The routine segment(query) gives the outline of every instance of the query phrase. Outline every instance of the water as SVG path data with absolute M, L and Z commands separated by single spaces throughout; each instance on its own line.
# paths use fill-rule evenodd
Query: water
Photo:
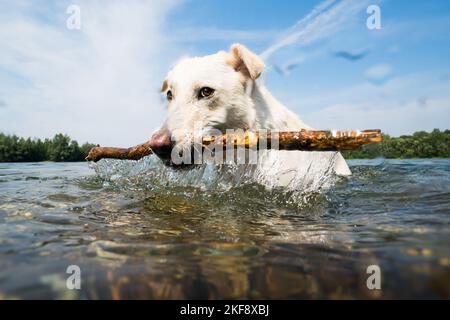
M 354 174 L 351 178 L 334 181 L 334 187 L 299 193 L 276 189 L 269 190 L 241 179 L 225 183 L 224 173 L 215 174 L 207 169 L 174 172 L 147 159 L 138 163 L 114 161 L 103 162 L 91 169 L 87 163 L 52 163 L 0 164 L 0 299 L 29 298 L 89 299 L 168 298 L 450 298 L 450 160 L 370 160 L 348 162 Z M 81 290 L 67 290 L 66 285 L 66 267 L 77 264 L 81 270 Z M 366 285 L 368 265 L 380 265 L 382 290 L 369 290 Z

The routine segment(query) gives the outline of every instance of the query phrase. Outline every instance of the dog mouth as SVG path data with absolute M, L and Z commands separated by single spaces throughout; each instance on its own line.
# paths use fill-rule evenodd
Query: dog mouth
M 162 161 L 164 165 L 176 168 L 188 168 L 200 164 L 196 159 L 202 159 L 203 146 L 202 142 L 204 137 L 217 136 L 225 133 L 227 129 L 222 125 L 218 126 L 202 126 L 200 131 L 191 132 L 191 131 L 182 133 L 178 132 L 176 136 L 164 126 L 153 134 L 150 144 L 150 147 L 155 155 Z
M 194 159 L 196 151 L 201 150 L 201 145 L 197 146 L 192 139 L 182 139 L 178 141 L 174 140 L 173 137 L 167 137 L 166 133 L 163 133 L 161 136 L 158 131 L 152 138 L 151 143 L 151 147 L 153 154 L 157 156 L 162 162 L 166 166 L 179 169 L 191 167 L 192 165 L 190 159 Z

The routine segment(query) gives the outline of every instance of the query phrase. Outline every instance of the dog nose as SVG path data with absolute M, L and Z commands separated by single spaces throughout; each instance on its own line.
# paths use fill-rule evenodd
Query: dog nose
M 150 147 L 155 154 L 160 158 L 164 160 L 169 160 L 171 156 L 171 152 L 173 147 L 173 144 L 171 140 L 171 133 L 166 127 L 162 127 L 162 128 L 155 132 L 152 136 L 150 140 Z

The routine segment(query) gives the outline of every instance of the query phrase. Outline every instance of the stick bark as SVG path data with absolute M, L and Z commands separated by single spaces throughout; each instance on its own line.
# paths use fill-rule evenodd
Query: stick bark
M 202 142 L 204 148 L 212 146 L 223 145 L 224 149 L 230 146 L 236 148 L 240 147 L 262 149 L 296 150 L 305 151 L 335 151 L 352 150 L 357 149 L 366 144 L 376 142 L 380 142 L 384 139 L 381 131 L 377 129 L 358 131 L 325 131 L 303 130 L 291 132 L 267 132 L 267 134 L 260 134 L 257 132 L 246 132 L 242 134 L 229 135 L 225 134 L 217 137 L 203 137 Z M 85 160 L 96 162 L 104 158 L 138 160 L 152 153 L 151 146 L 151 142 L 149 141 L 133 147 L 127 148 L 102 147 L 98 146 L 91 149 Z
M 104 158 L 116 159 L 127 160 L 138 160 L 153 153 L 150 147 L 150 141 L 146 142 L 133 147 L 127 148 L 105 147 L 101 147 L 98 145 L 90 150 L 89 154 L 85 159 L 88 161 L 92 161 L 96 162 Z

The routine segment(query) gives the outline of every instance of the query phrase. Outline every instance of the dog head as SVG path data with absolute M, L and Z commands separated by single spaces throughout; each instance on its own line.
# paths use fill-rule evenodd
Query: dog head
M 167 98 L 167 117 L 161 129 L 154 133 L 152 140 L 153 151 L 161 157 L 171 157 L 168 151 L 175 145 L 185 145 L 192 144 L 194 137 L 194 133 L 201 136 L 215 134 L 219 131 L 224 133 L 226 129 L 251 129 L 256 119 L 256 112 L 251 94 L 254 82 L 260 75 L 265 66 L 262 60 L 254 53 L 241 44 L 233 44 L 228 52 L 221 51 L 215 54 L 202 57 L 187 58 L 180 61 L 168 74 L 162 85 L 161 91 Z

